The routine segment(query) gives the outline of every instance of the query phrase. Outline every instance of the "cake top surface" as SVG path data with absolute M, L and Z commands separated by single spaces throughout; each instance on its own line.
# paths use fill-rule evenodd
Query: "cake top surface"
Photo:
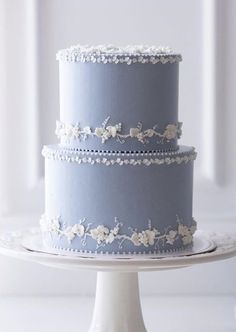
M 160 63 L 160 62 L 164 64 L 169 62 L 171 63 L 178 62 L 182 60 L 181 54 L 175 52 L 169 47 L 160 46 L 138 45 L 117 46 L 111 45 L 99 45 L 95 46 L 87 45 L 75 45 L 57 52 L 56 59 L 65 62 L 78 62 L 119 63 L 125 63 L 129 64 L 134 63 Z

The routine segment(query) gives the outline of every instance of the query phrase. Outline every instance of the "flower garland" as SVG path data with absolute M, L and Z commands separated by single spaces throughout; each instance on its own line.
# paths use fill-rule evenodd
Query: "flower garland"
M 58 138 L 74 139 L 85 140 L 89 137 L 96 137 L 101 139 L 102 143 L 104 143 L 109 139 L 113 138 L 117 141 L 123 144 L 127 138 L 133 138 L 143 144 L 149 143 L 148 138 L 159 137 L 161 144 L 165 141 L 169 141 L 181 137 L 182 131 L 182 123 L 178 122 L 177 124 L 168 124 L 162 133 L 157 131 L 157 125 L 153 126 L 153 128 L 144 130 L 142 128 L 142 124 L 140 121 L 137 126 L 129 129 L 129 133 L 125 134 L 121 134 L 122 128 L 122 124 L 120 123 L 113 125 L 108 125 L 110 118 L 111 117 L 107 117 L 103 123 L 101 127 L 97 127 L 93 130 L 90 126 L 86 126 L 83 128 L 80 127 L 79 123 L 75 124 L 70 124 L 59 121 L 56 122 L 56 128 L 55 132 Z
M 75 224 L 71 226 L 62 226 L 62 221 L 60 216 L 50 218 L 45 215 L 43 215 L 40 220 L 40 225 L 42 232 L 47 232 L 56 234 L 60 236 L 65 236 L 70 244 L 76 237 L 80 238 L 84 247 L 86 244 L 86 238 L 89 237 L 93 239 L 97 244 L 97 248 L 113 243 L 114 241 L 118 241 L 120 249 L 124 241 L 130 241 L 136 247 L 143 245 L 146 247 L 153 246 L 157 247 L 159 242 L 161 241 L 165 244 L 173 245 L 180 238 L 184 246 L 191 244 L 193 239 L 193 235 L 196 230 L 196 223 L 194 219 L 191 227 L 184 225 L 177 215 L 177 229 L 173 230 L 168 227 L 162 235 L 157 229 L 152 227 L 150 219 L 149 221 L 147 229 L 140 231 L 130 228 L 131 234 L 121 234 L 120 231 L 123 225 L 116 217 L 115 220 L 115 225 L 113 228 L 109 228 L 103 225 L 99 225 L 93 229 L 90 222 L 86 224 L 86 218 L 81 219 Z

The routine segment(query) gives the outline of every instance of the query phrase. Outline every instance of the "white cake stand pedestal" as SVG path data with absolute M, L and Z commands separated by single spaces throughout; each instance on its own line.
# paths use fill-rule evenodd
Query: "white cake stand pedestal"
M 144 324 L 140 302 L 138 280 L 138 272 L 97 272 L 97 282 L 95 304 L 92 321 L 89 332 L 122 332 L 120 331 L 129 332 L 147 332 Z
M 147 332 L 144 324 L 140 302 L 138 279 L 138 272 L 145 271 L 155 271 L 176 269 L 199 264 L 212 262 L 230 258 L 236 255 L 236 238 L 225 234 L 211 233 L 200 231 L 196 233 L 194 241 L 194 247 L 191 253 L 184 254 L 178 253 L 166 255 L 161 257 L 141 255 L 133 256 L 117 256 L 103 255 L 97 256 L 77 254 L 65 252 L 45 252 L 41 242 L 38 229 L 21 231 L 4 233 L 0 238 L 0 253 L 14 257 L 57 268 L 63 268 L 69 270 L 73 270 L 84 269 L 97 271 L 97 283 L 95 304 L 93 316 L 89 332 Z

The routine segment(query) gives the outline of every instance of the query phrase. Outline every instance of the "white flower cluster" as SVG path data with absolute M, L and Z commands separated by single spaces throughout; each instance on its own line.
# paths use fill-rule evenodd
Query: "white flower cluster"
M 181 55 L 174 53 L 172 49 L 168 47 L 161 46 L 135 45 L 130 45 L 122 47 L 118 47 L 113 45 L 99 45 L 95 46 L 85 45 L 78 45 L 65 49 L 59 51 L 56 56 L 57 60 L 69 62 L 77 62 L 107 63 L 125 63 L 129 65 L 133 63 L 150 63 L 154 64 L 160 62 L 164 64 L 168 62 L 172 63 L 177 62 L 182 60 Z
M 99 245 L 103 243 L 104 243 L 108 244 L 113 242 L 118 234 L 119 230 L 119 224 L 117 224 L 114 228 L 110 230 L 110 229 L 102 225 L 97 226 L 97 228 L 93 229 L 90 230 L 91 237 L 95 240 L 96 240 Z
M 178 234 L 182 237 L 182 241 L 184 245 L 187 245 L 192 243 L 192 237 L 194 233 L 196 230 L 196 222 L 194 222 L 192 226 L 189 229 L 188 227 L 183 225 L 179 223 L 178 228 Z
M 146 247 L 154 245 L 158 235 L 161 233 L 156 230 L 157 229 L 147 229 L 147 230 L 140 232 L 138 232 L 134 231 L 130 238 L 133 244 L 136 246 L 144 245 Z
M 77 236 L 83 240 L 83 244 L 85 245 L 87 236 L 96 241 L 98 247 L 110 244 L 117 240 L 122 244 L 125 240 L 132 242 L 134 246 L 139 246 L 143 245 L 147 247 L 155 245 L 160 240 L 167 244 L 172 245 L 179 239 L 181 239 L 184 246 L 192 243 L 193 235 L 196 230 L 196 222 L 193 220 L 192 226 L 190 228 L 180 222 L 180 219 L 177 218 L 178 225 L 177 230 L 169 230 L 162 234 L 156 229 L 151 227 L 151 222 L 149 222 L 148 229 L 138 232 L 137 230 L 133 230 L 131 235 L 123 234 L 120 233 L 121 224 L 115 217 L 115 226 L 112 230 L 103 225 L 99 225 L 95 228 L 90 228 L 90 224 L 85 227 L 86 218 L 79 220 L 79 223 L 63 228 L 61 226 L 61 217 L 50 218 L 45 215 L 43 215 L 40 220 L 40 224 L 42 232 L 46 232 L 55 233 L 61 236 L 65 236 L 69 243 Z
M 58 121 L 56 123 L 56 130 L 55 132 L 58 138 L 75 139 L 84 140 L 91 136 L 101 138 L 103 144 L 110 138 L 115 138 L 119 143 L 124 143 L 127 138 L 135 138 L 140 142 L 144 144 L 149 143 L 148 138 L 155 137 L 159 137 L 160 141 L 159 143 L 163 143 L 164 140 L 169 141 L 173 139 L 180 138 L 182 131 L 181 132 L 182 123 L 172 124 L 168 124 L 164 129 L 163 133 L 158 132 L 156 124 L 153 128 L 142 131 L 142 124 L 138 123 L 137 127 L 129 129 L 129 133 L 125 134 L 121 134 L 122 127 L 121 123 L 113 125 L 108 125 L 110 117 L 108 117 L 103 123 L 101 127 L 97 127 L 93 130 L 89 125 L 81 129 L 79 124 L 71 124 L 65 123 Z

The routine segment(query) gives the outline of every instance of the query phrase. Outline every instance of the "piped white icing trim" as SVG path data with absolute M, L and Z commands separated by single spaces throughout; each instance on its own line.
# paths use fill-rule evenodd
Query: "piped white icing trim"
M 102 151 L 98 152 L 81 151 L 61 149 L 53 149 L 49 147 L 45 146 L 42 151 L 42 154 L 46 159 L 63 161 L 70 162 L 74 162 L 78 164 L 102 164 L 107 166 L 116 165 L 134 165 L 132 166 L 141 165 L 149 166 L 152 165 L 160 165 L 164 164 L 169 165 L 175 163 L 179 164 L 183 163 L 187 163 L 196 159 L 197 154 L 193 148 L 187 152 L 181 154 L 177 152 L 143 152 L 133 153 L 103 152 Z
M 84 249 L 80 249 L 66 248 L 60 246 L 54 245 L 50 245 L 50 248 L 45 242 L 45 245 L 49 251 L 52 249 L 57 250 L 61 252 L 67 252 L 79 254 L 84 255 L 87 257 L 95 258 L 99 258 L 99 255 L 110 255 L 114 256 L 114 259 L 120 259 L 122 254 L 123 257 L 124 255 L 126 260 L 130 260 L 135 259 L 136 256 L 145 255 L 145 258 L 152 259 L 156 258 L 155 255 L 165 255 L 177 253 L 182 253 L 186 254 L 189 252 L 187 251 L 191 249 L 191 244 L 188 246 L 184 246 L 176 248 L 172 248 L 167 250 L 162 249 L 146 251 L 126 251 L 120 250 L 115 252 L 115 251 L 111 252 L 106 250 L 97 250 L 93 251 Z
M 97 127 L 93 129 L 89 126 L 85 126 L 84 128 L 81 128 L 79 123 L 75 124 L 66 123 L 59 121 L 56 122 L 56 130 L 55 132 L 58 138 L 64 138 L 67 140 L 76 139 L 81 140 L 85 140 L 90 137 L 95 137 L 100 138 L 103 144 L 108 140 L 113 139 L 117 139 L 115 140 L 122 144 L 125 143 L 126 139 L 130 138 L 138 141 L 143 144 L 149 143 L 148 138 L 157 137 L 159 139 L 157 143 L 164 143 L 164 140 L 168 142 L 174 139 L 180 138 L 182 133 L 182 125 L 181 121 L 176 124 L 168 124 L 162 132 L 157 131 L 157 125 L 154 125 L 152 128 L 143 130 L 141 121 L 138 123 L 136 127 L 130 128 L 128 133 L 122 133 L 122 124 L 120 123 L 113 125 L 109 124 L 110 117 L 107 117 L 102 124 L 101 127 Z
M 111 63 L 124 63 L 129 65 L 135 63 L 151 63 L 153 64 L 160 63 L 164 64 L 169 62 L 170 63 L 178 62 L 182 60 L 181 55 L 174 53 L 172 49 L 168 47 L 159 46 L 137 45 L 120 46 L 108 45 L 99 45 L 95 46 L 85 45 L 76 45 L 69 48 L 58 51 L 56 58 L 61 61 L 68 62 L 81 62 L 104 63 L 102 64 Z
M 166 244 L 173 245 L 180 239 L 184 247 L 192 243 L 193 235 L 196 230 L 196 223 L 193 218 L 191 227 L 184 225 L 182 220 L 177 215 L 177 225 L 176 229 L 167 228 L 164 233 L 159 232 L 157 228 L 153 228 L 150 219 L 148 222 L 148 226 L 145 230 L 140 230 L 129 228 L 131 234 L 125 234 L 121 231 L 123 225 L 116 216 L 114 219 L 114 227 L 111 229 L 104 225 L 99 225 L 94 228 L 87 222 L 86 218 L 82 218 L 75 224 L 71 226 L 64 225 L 60 215 L 53 218 L 43 215 L 40 220 L 40 225 L 42 232 L 53 233 L 59 236 L 65 236 L 70 244 L 76 237 L 80 238 L 83 246 L 86 246 L 87 237 L 93 238 L 97 245 L 97 249 L 113 243 L 113 242 L 118 241 L 120 249 L 124 241 L 132 242 L 134 246 L 138 247 L 142 245 L 146 247 L 154 246 L 156 250 L 159 245 L 161 240 L 162 245 Z

